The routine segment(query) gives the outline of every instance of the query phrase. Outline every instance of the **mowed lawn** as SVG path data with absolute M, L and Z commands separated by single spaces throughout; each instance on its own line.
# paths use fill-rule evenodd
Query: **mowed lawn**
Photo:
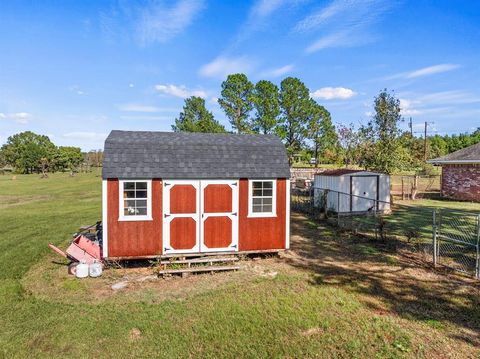
M 50 252 L 47 245 L 50 241 L 63 248 L 79 226 L 93 223 L 101 218 L 101 180 L 94 174 L 56 174 L 45 180 L 35 176 L 0 176 L 0 357 L 11 358 L 105 358 L 160 357 L 261 358 L 283 357 L 292 358 L 319 357 L 393 358 L 410 357 L 478 357 L 480 318 L 479 290 L 474 281 L 435 274 L 430 269 L 413 266 L 371 242 L 342 235 L 295 214 L 292 221 L 292 251 L 279 259 L 270 258 L 245 262 L 245 269 L 235 273 L 195 276 L 199 278 L 158 280 L 153 284 L 136 284 L 135 290 L 112 292 L 109 281 L 125 274 L 124 270 L 108 269 L 102 279 L 77 280 L 66 275 L 65 260 Z M 257 275 L 270 267 L 274 275 Z M 181 291 L 189 285 L 191 291 Z

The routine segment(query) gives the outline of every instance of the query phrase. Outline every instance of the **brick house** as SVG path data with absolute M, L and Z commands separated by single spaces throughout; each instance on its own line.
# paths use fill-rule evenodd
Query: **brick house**
M 480 143 L 479 143 L 449 154 L 445 156 L 429 160 L 428 162 L 442 167 L 442 177 L 441 190 L 444 197 L 461 200 L 480 202 Z

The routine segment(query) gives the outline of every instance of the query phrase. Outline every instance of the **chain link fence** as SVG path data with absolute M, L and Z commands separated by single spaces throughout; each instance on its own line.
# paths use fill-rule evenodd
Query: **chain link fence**
M 374 199 L 326 189 L 313 187 L 308 189 L 298 189 L 292 190 L 291 205 L 293 210 L 306 214 L 316 220 L 324 222 L 343 230 L 365 237 L 377 240 L 392 247 L 397 251 L 401 251 L 418 256 L 421 260 L 454 269 L 480 278 L 479 265 L 480 215 L 460 211 L 434 208 L 426 206 L 410 205 L 381 201 Z M 352 211 L 352 207 L 363 210 Z
M 441 175 L 391 175 L 391 193 L 396 196 L 405 200 L 409 199 L 430 198 L 434 198 L 439 197 L 441 190 Z
M 433 246 L 435 250 L 433 254 L 433 261 L 434 265 L 441 265 L 476 277 L 480 280 L 480 269 L 479 265 L 480 257 L 479 247 L 480 237 L 480 215 L 446 210 L 439 210 L 434 212 L 433 227 Z

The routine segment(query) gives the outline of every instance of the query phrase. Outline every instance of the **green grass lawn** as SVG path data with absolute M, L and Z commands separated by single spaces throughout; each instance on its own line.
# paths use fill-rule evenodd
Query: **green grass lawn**
M 397 271 L 398 259 L 375 248 L 370 242 L 342 244 L 334 231 L 328 228 L 319 229 L 315 224 L 299 217 L 292 222 L 292 244 L 296 253 L 313 257 L 299 260 L 294 256 L 287 260 L 264 260 L 248 264 L 253 271 L 200 276 L 191 279 L 158 280 L 157 285 L 137 284 L 134 291 L 111 293 L 108 280 L 122 277 L 122 270 L 108 269 L 101 280 L 87 279 L 83 281 L 72 278 L 66 274 L 65 261 L 47 248 L 49 241 L 63 248 L 80 225 L 91 224 L 101 218 L 101 181 L 93 174 L 83 174 L 71 177 L 67 174 L 56 174 L 45 180 L 35 176 L 0 176 L 0 358 L 67 358 L 197 357 L 226 358 L 319 357 L 395 358 L 408 357 L 461 357 L 478 355 L 477 342 L 469 336 L 468 330 L 479 330 L 478 293 L 473 297 L 470 287 L 461 287 L 462 293 L 457 297 L 454 289 L 443 285 L 443 279 L 435 280 L 437 297 L 416 283 L 417 292 L 425 295 L 414 302 L 411 284 L 395 285 L 391 296 L 387 295 L 390 278 L 381 279 L 380 271 L 389 274 Z M 259 266 L 274 268 L 278 275 L 270 277 L 253 275 Z M 191 292 L 181 292 L 183 286 L 190 286 Z M 178 296 L 170 296 L 164 291 L 179 292 Z M 381 268 L 371 277 L 370 268 Z M 322 259 L 316 264 L 308 264 L 317 257 Z M 450 299 L 444 298 L 445 292 L 451 295 Z M 404 306 L 396 302 L 400 297 Z

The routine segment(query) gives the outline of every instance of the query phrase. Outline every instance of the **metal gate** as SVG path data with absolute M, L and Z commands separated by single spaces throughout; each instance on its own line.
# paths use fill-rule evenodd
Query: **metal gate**
M 444 210 L 433 211 L 433 261 L 434 265 L 442 265 L 467 274 L 473 275 L 480 280 L 480 250 L 479 246 L 480 236 L 480 215 L 463 212 Z

